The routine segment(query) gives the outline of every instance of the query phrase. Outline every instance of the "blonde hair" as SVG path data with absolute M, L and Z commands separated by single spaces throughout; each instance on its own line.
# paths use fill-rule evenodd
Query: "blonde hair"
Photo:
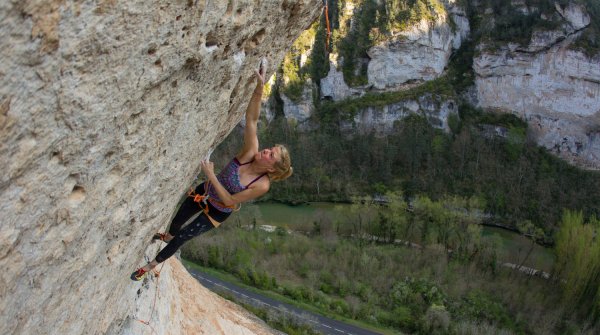
M 280 148 L 281 156 L 280 160 L 275 163 L 274 167 L 275 171 L 269 174 L 269 178 L 273 181 L 281 181 L 286 179 L 293 174 L 293 170 L 291 164 L 291 160 L 290 155 L 286 147 L 280 144 L 276 144 L 275 146 Z

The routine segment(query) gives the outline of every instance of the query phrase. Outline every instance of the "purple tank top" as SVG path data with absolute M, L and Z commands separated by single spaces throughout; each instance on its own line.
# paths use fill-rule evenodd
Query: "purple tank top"
M 266 173 L 261 175 L 256 178 L 246 186 L 244 186 L 240 183 L 239 176 L 239 168 L 240 166 L 252 163 L 252 161 L 243 164 L 238 161 L 238 159 L 234 157 L 230 162 L 217 176 L 217 178 L 224 188 L 231 194 L 238 193 L 246 189 L 256 181 L 266 175 Z M 208 190 L 209 200 L 214 207 L 220 211 L 225 212 L 232 212 L 233 208 L 225 207 L 223 204 L 212 184 L 210 184 Z

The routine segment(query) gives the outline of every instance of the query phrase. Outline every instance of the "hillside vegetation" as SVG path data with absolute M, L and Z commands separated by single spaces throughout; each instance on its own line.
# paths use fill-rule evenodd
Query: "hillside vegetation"
M 466 197 L 478 196 L 485 201 L 485 210 L 504 222 L 514 226 L 520 221 L 527 220 L 544 229 L 549 243 L 564 208 L 582 210 L 587 217 L 593 214 L 600 215 L 600 183 L 598 173 L 582 171 L 566 164 L 546 153 L 528 138 L 526 123 L 511 115 L 489 113 L 460 102 L 463 92 L 473 85 L 472 60 L 479 42 L 486 40 L 486 44 L 529 41 L 534 30 L 556 28 L 564 21 L 555 10 L 555 5 L 566 6 L 569 1 L 527 0 L 517 7 L 508 1 L 488 0 L 474 2 L 465 0 L 460 2 L 466 9 L 472 28 L 471 39 L 452 55 L 448 68 L 442 77 L 405 91 L 367 94 L 363 97 L 336 102 L 320 101 L 314 92 L 315 111 L 312 122 L 320 126 L 313 131 L 299 131 L 284 119 L 281 112 L 263 133 L 262 143 L 287 143 L 294 154 L 294 163 L 297 173 L 281 187 L 275 187 L 270 196 L 281 201 L 348 201 L 352 196 L 378 193 L 401 188 L 409 198 L 424 193 L 435 200 L 449 193 Z M 344 66 L 359 65 L 369 47 L 420 20 L 431 20 L 437 15 L 447 15 L 440 2 L 423 0 L 353 1 L 355 16 L 351 18 L 344 11 L 349 1 L 330 1 L 333 32 L 332 48 L 345 58 Z M 340 122 L 351 120 L 359 110 L 369 107 L 379 107 L 428 94 L 459 101 L 460 117 L 449 120 L 452 131 L 449 135 L 429 126 L 426 119 L 416 115 L 396 124 L 396 131 L 384 138 L 374 134 L 355 134 L 351 136 L 340 131 Z M 320 23 L 313 25 L 294 45 L 288 59 L 300 59 L 301 50 L 307 51 L 307 41 L 314 41 L 314 47 L 307 61 L 296 77 L 288 76 L 285 62 L 283 74 L 291 78 L 311 78 L 316 85 L 328 70 L 322 17 Z M 591 25 L 579 39 L 594 35 L 600 18 L 597 1 L 579 0 L 592 16 Z M 285 93 L 301 92 L 304 79 L 299 79 L 278 89 Z M 488 131 L 493 125 L 504 129 L 507 137 L 491 136 Z M 353 69 L 344 72 L 344 77 L 350 85 L 357 77 L 348 73 L 362 73 Z M 529 12 L 524 14 L 519 8 L 525 6 Z
M 600 311 L 597 301 L 600 297 L 600 241 L 594 238 L 594 230 L 600 229 L 600 221 L 594 219 L 586 223 L 581 213 L 567 212 L 561 221 L 561 234 L 557 236 L 556 261 L 559 265 L 550 280 L 525 275 L 502 265 L 513 253 L 502 249 L 498 236 L 482 236 L 476 212 L 479 205 L 476 199 L 448 198 L 437 202 L 421 196 L 415 203 L 413 212 L 406 211 L 407 207 L 400 194 L 388 194 L 390 202 L 385 208 L 368 198 L 357 199 L 351 209 L 342 211 L 332 222 L 324 218 L 293 227 L 296 231 L 289 233 L 285 227 L 280 227 L 272 234 L 256 228 L 248 218 L 233 218 L 224 227 L 189 243 L 184 249 L 183 256 L 199 264 L 230 273 L 246 284 L 290 298 L 297 302 L 306 304 L 327 315 L 351 319 L 393 330 L 419 334 L 593 334 L 600 325 L 594 326 Z M 393 242 L 398 240 L 419 242 L 418 247 Z M 527 263 L 528 253 L 514 259 L 520 263 Z M 469 208 L 467 212 L 456 211 L 456 208 Z

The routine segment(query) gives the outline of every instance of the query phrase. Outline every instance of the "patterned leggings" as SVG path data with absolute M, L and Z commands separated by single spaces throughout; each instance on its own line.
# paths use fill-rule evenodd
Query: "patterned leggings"
M 214 226 L 204 212 L 203 212 L 188 225 L 182 229 L 183 224 L 189 220 L 194 215 L 203 210 L 192 198 L 188 197 L 183 203 L 172 221 L 169 232 L 174 238 L 169 242 L 167 246 L 160 251 L 156 257 L 156 262 L 161 263 L 172 256 L 184 244 L 191 239 L 212 229 Z M 222 212 L 215 208 L 208 201 L 209 214 L 213 219 L 219 222 L 223 222 L 231 214 L 226 212 Z M 204 194 L 204 183 L 196 188 L 195 193 Z

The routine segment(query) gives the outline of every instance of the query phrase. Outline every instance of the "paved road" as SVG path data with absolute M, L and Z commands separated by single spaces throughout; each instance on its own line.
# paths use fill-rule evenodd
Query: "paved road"
M 188 271 L 207 288 L 217 293 L 222 292 L 226 292 L 233 295 L 237 298 L 245 301 L 256 307 L 274 309 L 280 312 L 288 313 L 297 319 L 303 320 L 317 331 L 329 335 L 380 335 L 382 334 L 364 329 L 300 309 L 294 306 L 260 295 L 256 293 L 224 281 L 204 273 L 188 268 Z

